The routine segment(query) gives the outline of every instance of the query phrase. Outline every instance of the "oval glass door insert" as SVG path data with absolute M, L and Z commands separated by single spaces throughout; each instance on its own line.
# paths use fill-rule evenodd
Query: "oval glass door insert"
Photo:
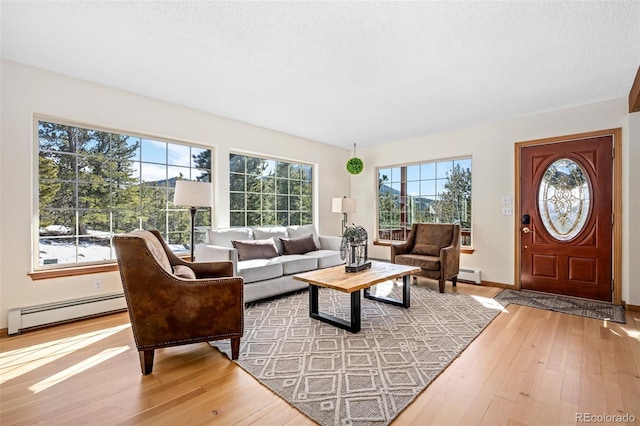
M 588 180 L 588 176 L 580 166 L 571 159 L 563 158 L 552 163 L 544 173 L 540 186 L 538 197 L 538 205 L 542 221 L 548 232 L 558 240 L 566 241 L 572 239 L 583 229 L 588 216 L 590 205 L 590 186 Z

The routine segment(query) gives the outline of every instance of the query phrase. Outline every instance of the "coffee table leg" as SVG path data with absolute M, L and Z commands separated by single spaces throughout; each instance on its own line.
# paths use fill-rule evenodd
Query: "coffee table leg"
M 403 307 L 408 308 L 410 307 L 410 283 L 411 277 L 410 275 L 407 275 L 403 276 Z
M 318 315 L 319 311 L 318 304 L 318 296 L 319 290 L 318 286 L 311 284 L 309 286 L 309 312 L 311 317 L 314 317 L 314 315 Z
M 361 328 L 361 299 L 360 290 L 351 293 L 351 326 L 348 330 L 354 333 L 360 332 Z
M 310 283 L 309 288 L 309 313 L 310 317 L 348 331 L 354 333 L 361 331 L 361 298 L 359 290 L 351 293 L 350 296 L 350 321 L 346 321 L 340 318 L 324 313 L 319 312 L 319 302 L 318 304 L 319 287 Z
M 401 301 L 393 298 L 382 296 L 374 296 L 370 294 L 370 288 L 364 288 L 364 297 L 368 299 L 376 301 L 406 308 L 410 308 L 410 275 L 404 275 L 403 278 L 403 289 L 402 291 L 403 297 Z

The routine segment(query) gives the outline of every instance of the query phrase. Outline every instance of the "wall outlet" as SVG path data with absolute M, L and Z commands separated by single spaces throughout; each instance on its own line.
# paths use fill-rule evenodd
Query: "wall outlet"
M 103 281 L 101 280 L 95 280 L 93 284 L 95 292 L 96 291 L 101 291 L 103 288 Z
M 502 196 L 502 204 L 512 204 L 512 197 L 510 196 Z
M 512 211 L 511 207 L 503 207 L 502 210 L 502 215 L 512 215 Z

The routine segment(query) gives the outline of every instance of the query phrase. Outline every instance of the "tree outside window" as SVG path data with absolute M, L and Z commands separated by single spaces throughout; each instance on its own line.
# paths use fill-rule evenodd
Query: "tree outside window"
M 282 226 L 312 224 L 313 220 L 312 191 L 313 187 L 312 183 L 313 169 L 311 165 L 231 153 L 229 157 L 230 181 L 230 226 Z
M 471 246 L 471 157 L 451 160 L 378 168 L 378 239 L 389 241 L 405 241 L 413 223 L 456 223 L 461 225 L 462 245 Z
M 185 207 L 172 205 L 175 180 L 182 179 L 209 181 L 211 174 L 211 151 L 199 147 L 94 129 L 82 126 L 41 120 L 37 122 L 38 146 L 38 266 L 83 264 L 114 260 L 115 255 L 111 242 L 112 235 L 139 229 L 158 229 L 175 251 L 187 251 L 190 240 L 190 216 Z M 211 209 L 199 209 L 195 222 L 198 230 L 197 241 L 204 241 L 204 232 L 211 223 Z

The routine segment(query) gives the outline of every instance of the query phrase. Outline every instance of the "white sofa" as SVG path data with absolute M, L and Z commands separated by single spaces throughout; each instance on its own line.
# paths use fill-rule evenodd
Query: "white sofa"
M 312 270 L 336 266 L 344 263 L 340 255 L 340 246 L 341 238 L 333 236 L 319 236 L 313 224 L 300 226 L 288 226 L 232 228 L 214 229 L 209 231 L 207 244 L 197 244 L 195 250 L 195 258 L 198 262 L 228 260 L 232 261 L 234 266 L 234 274 L 242 277 L 244 281 L 244 299 L 246 303 L 306 288 L 309 284 L 292 279 L 292 275 Z M 249 242 L 258 240 L 262 242 L 272 237 L 277 251 L 277 256 L 266 258 L 243 260 L 239 259 L 238 249 L 234 248 L 233 241 Z M 303 238 L 311 235 L 318 250 L 314 250 L 299 254 L 285 254 L 285 249 L 280 239 L 291 240 Z

